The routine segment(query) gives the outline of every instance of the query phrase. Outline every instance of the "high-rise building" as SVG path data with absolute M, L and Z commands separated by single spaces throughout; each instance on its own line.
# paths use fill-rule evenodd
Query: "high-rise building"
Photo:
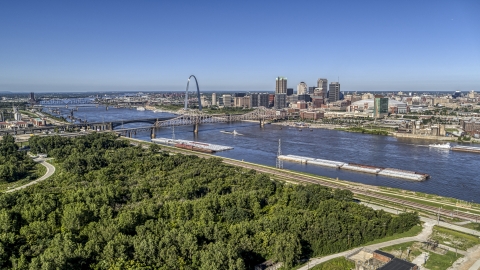
M 234 97 L 234 107 L 249 108 L 250 106 L 250 96 L 244 96 L 240 97 Z
M 34 92 L 30 92 L 30 102 L 35 102 L 35 97 Z
M 286 108 L 286 104 L 287 96 L 286 94 L 275 94 L 274 101 L 274 108 L 277 109 L 281 109 Z
M 324 78 L 319 78 L 317 81 L 317 87 L 319 90 L 319 91 L 323 92 L 324 97 L 328 91 L 328 80 Z
M 264 107 L 268 107 L 269 105 L 269 94 L 267 93 L 254 93 L 250 95 L 250 108 L 259 107 L 263 106 Z
M 276 79 L 276 83 L 275 94 L 286 94 L 287 92 L 287 78 L 285 77 L 277 77 Z
M 388 115 L 388 105 L 389 101 L 388 98 L 385 98 L 381 96 L 376 96 L 374 99 L 374 115 L 376 118 L 380 118 L 386 115 Z
M 306 94 L 313 95 L 316 88 L 317 87 L 308 87 L 308 93 Z
M 216 93 L 212 93 L 212 98 L 211 102 L 212 106 L 216 106 L 217 104 L 217 100 Z
M 232 107 L 233 104 L 232 100 L 232 96 L 229 94 L 224 94 L 223 96 L 222 94 L 223 102 L 223 106 L 226 107 Z
M 329 84 L 328 99 L 328 101 L 331 103 L 340 100 L 340 83 L 338 82 L 333 82 Z
M 297 86 L 297 95 L 301 95 L 308 94 L 307 92 L 308 88 L 306 84 L 304 83 L 306 82 L 300 82 Z
M 289 96 L 293 95 L 294 91 L 293 92 L 293 88 L 287 88 L 287 96 Z

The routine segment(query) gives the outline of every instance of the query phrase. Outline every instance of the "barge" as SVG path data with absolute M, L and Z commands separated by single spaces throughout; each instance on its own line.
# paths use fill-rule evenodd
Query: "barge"
M 170 145 L 174 145 L 176 147 L 197 151 L 201 151 L 196 149 L 204 149 L 208 151 L 207 153 L 211 153 L 229 150 L 233 149 L 233 147 L 226 146 L 207 143 L 198 142 L 185 140 L 180 140 L 165 138 L 158 138 L 154 139 L 151 139 L 152 142 Z
M 428 174 L 419 173 L 412 171 L 408 171 L 391 168 L 387 168 L 382 170 L 377 174 L 379 175 L 405 179 L 412 180 L 421 181 L 425 180 L 430 177 L 429 176 Z
M 457 146 L 459 145 L 452 147 L 451 150 L 456 151 L 469 152 L 476 153 L 480 153 L 480 147 L 463 146 Z
M 281 155 L 277 157 L 282 160 L 304 164 L 309 164 L 341 169 L 373 174 L 383 176 L 398 178 L 409 180 L 419 181 L 423 181 L 431 177 L 428 174 L 411 171 L 403 170 L 392 168 L 386 168 L 375 166 L 353 163 L 347 163 L 336 161 L 321 159 L 317 159 L 306 157 L 294 155 Z
M 366 173 L 377 174 L 384 168 L 378 167 L 354 163 L 349 163 L 347 164 L 342 166 L 341 169 L 363 172 Z
M 308 161 L 308 164 L 312 164 L 317 165 L 328 167 L 339 168 L 347 164 L 345 163 L 336 161 L 320 159 L 315 159 L 311 161 Z
M 175 147 L 189 150 L 206 153 L 215 153 L 215 151 L 210 149 L 203 148 L 188 144 L 180 143 L 174 145 Z

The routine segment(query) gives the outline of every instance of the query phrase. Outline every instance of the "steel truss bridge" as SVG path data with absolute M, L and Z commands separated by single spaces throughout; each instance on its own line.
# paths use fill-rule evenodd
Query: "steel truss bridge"
M 38 104 L 41 105 L 61 105 L 80 104 L 92 104 L 94 100 L 90 98 L 79 98 L 65 99 L 56 98 L 52 99 L 44 99 L 39 101 Z
M 162 121 L 158 121 L 153 125 L 156 127 L 182 126 L 187 125 L 195 125 L 211 123 L 220 123 L 240 121 L 244 121 L 251 120 L 249 121 L 258 120 L 262 126 L 266 120 L 274 120 L 280 118 L 277 115 L 275 110 L 268 109 L 261 107 L 245 114 L 206 114 L 200 111 L 194 110 L 189 110 L 185 111 L 179 116 L 168 120 Z

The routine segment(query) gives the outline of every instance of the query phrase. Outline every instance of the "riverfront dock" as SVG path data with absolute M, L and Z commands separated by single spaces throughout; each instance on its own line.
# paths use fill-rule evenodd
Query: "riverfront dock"
M 335 168 L 354 171 L 378 175 L 410 180 L 421 181 L 425 180 L 430 177 L 428 174 L 411 171 L 402 170 L 393 168 L 385 168 L 373 166 L 354 163 L 347 163 L 322 159 L 318 159 L 294 155 L 281 155 L 277 157 L 282 160 L 304 164 L 309 164 Z

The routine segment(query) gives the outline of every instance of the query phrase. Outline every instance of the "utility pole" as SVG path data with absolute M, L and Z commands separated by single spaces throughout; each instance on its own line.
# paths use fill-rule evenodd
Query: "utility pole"
M 276 168 L 281 169 L 283 169 L 283 160 L 280 159 L 281 154 L 282 156 L 281 147 L 281 139 L 279 139 L 279 142 L 277 155 L 276 164 Z

